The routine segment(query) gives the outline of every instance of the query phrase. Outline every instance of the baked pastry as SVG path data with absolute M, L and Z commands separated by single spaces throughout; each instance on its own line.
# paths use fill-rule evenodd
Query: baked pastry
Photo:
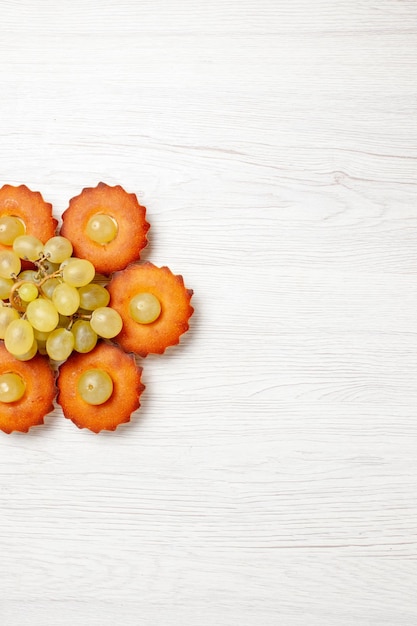
M 47 359 L 39 354 L 27 361 L 20 361 L 13 357 L 6 349 L 3 343 L 0 343 L 0 429 L 7 433 L 15 431 L 26 432 L 33 426 L 44 424 L 44 418 L 53 408 L 53 401 L 56 391 L 53 372 Z
M 168 267 L 159 267 L 147 262 L 143 264 L 132 264 L 123 271 L 115 274 L 107 287 L 110 294 L 110 306 L 118 311 L 123 321 L 123 328 L 114 340 L 128 352 L 134 352 L 141 356 L 145 356 L 150 353 L 162 354 L 168 346 L 178 344 L 180 336 L 189 329 L 188 321 L 194 310 L 190 303 L 193 292 L 185 287 L 182 276 L 173 274 Z
M 38 192 L 34 192 L 24 185 L 17 186 L 17 187 L 6 184 L 0 190 L 0 250 L 7 249 L 11 249 L 12 239 L 10 243 L 1 243 L 1 241 L 8 241 L 4 222 L 4 219 L 15 218 L 15 227 L 22 230 L 16 235 L 32 235 L 44 243 L 49 239 L 54 236 L 57 225 L 57 221 L 52 215 L 52 205 L 44 201 L 42 195 Z
M 57 400 L 61 407 L 65 417 L 73 421 L 80 429 L 85 428 L 97 433 L 103 430 L 113 431 L 122 423 L 129 422 L 131 415 L 140 405 L 139 398 L 145 386 L 140 382 L 142 369 L 137 365 L 133 356 L 127 354 L 116 346 L 101 342 L 91 352 L 84 354 L 73 353 L 60 367 L 57 381 L 58 391 L 58 396 Z
M 72 242 L 75 256 L 91 261 L 95 267 L 97 272 L 107 275 L 124 268 L 130 263 L 140 258 L 140 252 L 147 244 L 147 233 L 149 225 L 145 218 L 146 208 L 140 205 L 135 194 L 126 192 L 120 185 L 112 187 L 102 182 L 97 187 L 84 189 L 81 194 L 71 199 L 68 207 L 61 217 L 63 221 L 60 234 Z

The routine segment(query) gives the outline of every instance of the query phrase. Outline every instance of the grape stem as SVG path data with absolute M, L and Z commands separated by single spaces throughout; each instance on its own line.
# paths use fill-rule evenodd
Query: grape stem
M 18 289 L 23 285 L 29 281 L 22 280 L 14 283 L 10 291 L 9 300 L 13 308 L 15 308 L 19 312 L 25 313 L 25 308 L 20 297 L 19 298 Z M 42 285 L 48 280 L 57 277 L 62 276 L 62 270 L 57 270 L 56 272 L 49 274 L 45 275 L 40 281 L 35 283 L 38 288 L 43 295 L 47 297 L 44 291 L 43 292 Z
M 36 285 L 43 295 L 47 297 L 42 288 L 43 284 L 48 280 L 52 278 L 61 277 L 62 277 L 62 270 L 58 270 L 50 274 L 45 275 L 39 283 L 36 283 Z
M 18 290 L 26 281 L 22 280 L 14 283 L 12 287 L 10 292 L 9 299 L 11 306 L 15 309 L 20 312 L 25 313 L 25 307 L 24 307 L 21 299 L 18 294 Z

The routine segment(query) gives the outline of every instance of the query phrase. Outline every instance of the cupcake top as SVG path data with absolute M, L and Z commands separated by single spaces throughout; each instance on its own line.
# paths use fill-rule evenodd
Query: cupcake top
M 130 263 L 140 258 L 140 252 L 147 244 L 147 233 L 149 225 L 145 218 L 146 208 L 140 205 L 135 194 L 126 192 L 120 185 L 112 187 L 101 182 L 97 187 L 84 189 L 80 194 L 71 200 L 68 207 L 62 216 L 63 223 L 61 229 L 61 234 L 72 242 L 75 256 L 91 261 L 99 273 L 108 274 L 123 269 Z
M 14 431 L 27 432 L 33 426 L 44 424 L 44 417 L 53 410 L 53 401 L 56 391 L 54 375 L 47 358 L 38 354 L 27 361 L 19 361 L 8 352 L 3 343 L 0 343 L 0 429 L 6 433 L 10 433 Z
M 162 354 L 168 346 L 178 344 L 181 335 L 189 329 L 189 320 L 194 310 L 190 303 L 193 292 L 185 287 L 182 276 L 173 274 L 167 267 L 158 267 L 148 262 L 143 264 L 132 264 L 123 271 L 114 275 L 108 286 L 111 307 L 118 311 L 123 321 L 122 329 L 115 339 L 124 349 L 145 356 L 150 353 L 157 353 Z
M 62 408 L 65 417 L 73 421 L 80 429 L 85 428 L 97 433 L 103 430 L 113 431 L 122 423 L 130 422 L 131 415 L 140 405 L 139 398 L 144 389 L 141 379 L 142 368 L 137 365 L 133 356 L 127 354 L 116 346 L 101 342 L 91 352 L 84 354 L 73 353 L 60 367 L 57 381 L 58 391 L 58 402 Z

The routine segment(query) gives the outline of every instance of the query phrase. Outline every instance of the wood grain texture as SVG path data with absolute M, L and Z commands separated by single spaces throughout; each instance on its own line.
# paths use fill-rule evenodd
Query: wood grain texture
M 417 345 L 416 74 L 417 70 L 416 3 L 410 0 L 318 0 L 200 1 L 76 0 L 72 2 L 0 2 L 0 181 L 40 190 L 59 216 L 80 189 L 103 180 L 137 193 L 148 209 L 151 242 L 143 257 L 182 274 L 195 293 L 192 329 L 177 348 L 145 360 L 143 405 L 130 424 L 100 436 L 77 430 L 56 408 L 43 429 L 0 437 L 0 621 L 3 626 L 143 626 L 415 626 L 417 558 Z

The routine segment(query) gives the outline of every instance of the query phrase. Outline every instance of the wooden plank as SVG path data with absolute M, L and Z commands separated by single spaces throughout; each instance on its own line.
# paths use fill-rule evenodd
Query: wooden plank
M 72 196 L 102 180 L 136 193 L 148 209 L 151 241 L 142 258 L 173 268 L 195 292 L 191 330 L 178 347 L 143 361 L 146 391 L 131 424 L 99 436 L 77 430 L 56 407 L 42 430 L 0 437 L 0 616 L 2 625 L 163 626 L 416 626 L 417 398 L 416 289 L 417 216 L 415 199 L 417 154 L 416 101 L 416 4 L 410 0 L 350 1 L 269 0 L 232 2 L 74 0 L 71 4 L 24 0 L 0 6 L 0 183 L 26 184 L 52 202 L 58 219 Z

